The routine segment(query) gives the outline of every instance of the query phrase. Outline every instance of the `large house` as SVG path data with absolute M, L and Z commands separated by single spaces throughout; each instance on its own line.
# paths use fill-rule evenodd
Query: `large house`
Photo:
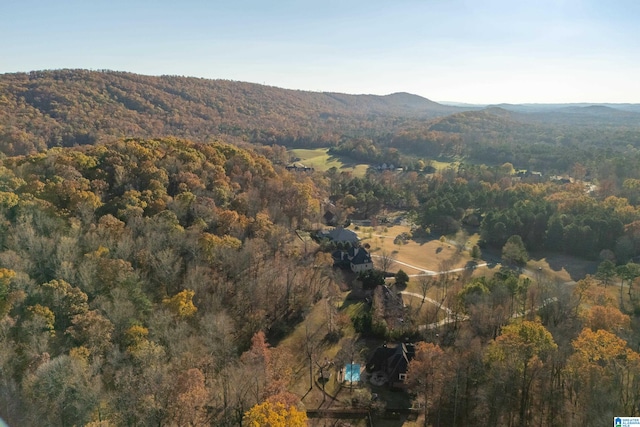
M 356 233 L 350 230 L 346 229 L 342 227 L 337 227 L 328 232 L 321 232 L 320 237 L 322 238 L 326 238 L 336 243 L 345 244 L 347 243 L 353 246 L 357 245 L 359 243 L 359 239 Z
M 377 348 L 366 366 L 367 371 L 372 373 L 381 372 L 385 374 L 387 378 L 387 383 L 390 388 L 401 388 L 405 387 L 405 382 L 407 378 L 407 374 L 409 363 L 415 356 L 415 348 L 414 344 L 408 343 L 394 346 L 385 345 Z
M 363 247 L 351 247 L 347 250 L 337 250 L 332 254 L 335 264 L 344 266 L 349 265 L 351 270 L 356 273 L 373 269 L 373 262 L 369 253 Z

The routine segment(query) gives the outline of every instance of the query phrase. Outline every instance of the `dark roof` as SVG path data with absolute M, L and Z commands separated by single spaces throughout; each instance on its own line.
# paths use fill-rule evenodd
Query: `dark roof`
M 407 353 L 407 349 L 404 344 L 402 344 L 397 346 L 394 353 L 388 360 L 388 367 L 387 371 L 389 378 L 395 381 L 399 379 L 399 374 L 406 374 L 408 367 L 410 361 Z
M 337 262 L 342 261 L 344 258 L 344 251 L 339 250 L 335 250 L 337 251 L 332 252 L 332 258 Z
M 392 347 L 390 348 L 385 345 L 381 347 L 376 348 L 373 355 L 369 360 L 366 367 L 370 371 L 387 370 L 387 362 L 389 358 L 395 353 L 395 348 Z
M 336 217 L 335 213 L 334 213 L 329 210 L 327 210 L 323 216 L 325 220 L 330 221 L 334 220 Z
M 367 370 L 372 371 L 382 370 L 386 372 L 389 377 L 391 382 L 398 382 L 400 374 L 404 374 L 407 372 L 409 363 L 413 358 L 415 354 L 415 348 L 413 344 L 400 344 L 394 347 L 389 347 L 385 346 L 377 348 L 367 365 Z
M 359 241 L 359 240 L 355 232 L 341 227 L 337 227 L 328 233 L 328 237 L 332 240 L 336 242 L 348 242 L 355 243 Z
M 355 265 L 367 264 L 372 262 L 370 254 L 363 248 L 351 248 L 349 252 L 350 258 L 351 263 Z

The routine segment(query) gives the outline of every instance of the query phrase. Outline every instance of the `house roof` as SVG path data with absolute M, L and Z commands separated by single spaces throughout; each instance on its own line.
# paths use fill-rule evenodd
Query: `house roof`
M 333 261 L 339 262 L 344 260 L 344 251 L 338 250 L 332 252 L 332 258 L 335 260 Z
M 394 353 L 388 360 L 388 373 L 390 378 L 398 378 L 400 374 L 405 374 L 408 369 L 409 361 L 413 358 L 415 353 L 414 348 L 412 344 L 404 345 L 406 344 L 402 344 L 397 346 Z
M 341 227 L 337 227 L 328 233 L 328 237 L 332 240 L 338 242 L 348 242 L 355 243 L 359 241 L 359 240 L 355 232 Z
M 377 348 L 367 364 L 367 369 L 371 371 L 382 370 L 386 371 L 387 367 L 387 362 L 390 357 L 395 353 L 395 348 L 386 346 L 382 346 Z
M 349 251 L 351 256 L 352 256 L 351 260 L 350 260 L 352 264 L 357 265 L 372 263 L 371 257 L 369 253 L 363 248 L 353 248 Z M 351 254 L 353 250 L 353 256 Z
M 400 374 L 406 373 L 408 369 L 409 361 L 412 360 L 415 354 L 415 349 L 413 344 L 399 344 L 398 346 L 392 347 L 383 346 L 376 349 L 372 357 L 367 365 L 367 370 L 384 370 L 390 378 L 397 380 Z

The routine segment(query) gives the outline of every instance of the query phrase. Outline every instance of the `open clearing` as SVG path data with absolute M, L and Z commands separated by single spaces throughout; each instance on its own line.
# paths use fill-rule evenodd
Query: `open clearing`
M 560 254 L 547 254 L 538 258 L 534 254 L 528 264 L 528 268 L 532 270 L 536 268 L 541 267 L 544 272 L 564 282 L 577 281 L 583 278 L 588 274 L 595 274 L 598 265 L 598 261 L 589 261 L 566 255 Z
M 352 163 L 343 158 L 334 156 L 328 154 L 328 148 L 320 148 L 316 149 L 294 149 L 288 150 L 294 158 L 300 158 L 299 162 L 304 164 L 305 166 L 312 167 L 320 171 L 325 171 L 335 166 L 340 171 L 350 171 L 356 176 L 364 176 L 369 166 L 368 164 Z
M 443 243 L 436 239 L 410 239 L 402 244 L 393 243 L 397 236 L 410 232 L 410 227 L 401 225 L 395 225 L 386 227 L 381 226 L 375 227 L 360 227 L 357 231 L 354 226 L 349 227 L 357 233 L 363 244 L 369 243 L 375 266 L 380 267 L 380 256 L 384 253 L 397 261 L 390 267 L 390 271 L 395 272 L 401 269 L 408 274 L 418 274 L 426 270 L 431 271 L 438 271 L 464 267 L 471 259 L 466 251 L 458 252 L 454 245 Z
M 435 160 L 430 160 L 431 162 L 431 166 L 433 166 L 436 170 L 441 171 L 451 167 L 457 168 L 459 164 L 459 162 L 446 162 Z

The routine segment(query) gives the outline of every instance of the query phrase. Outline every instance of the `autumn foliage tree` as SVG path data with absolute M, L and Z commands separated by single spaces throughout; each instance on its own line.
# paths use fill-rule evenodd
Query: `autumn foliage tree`
M 307 426 L 307 417 L 305 412 L 297 409 L 293 406 L 286 407 L 285 405 L 279 402 L 273 403 L 266 401 L 251 408 L 245 415 L 243 421 L 247 425 L 253 427 L 302 427 Z
M 491 423 L 500 424 L 501 412 L 506 410 L 509 418 L 514 415 L 508 411 L 517 410 L 518 425 L 525 426 L 530 422 L 531 418 L 529 411 L 531 400 L 531 391 L 542 372 L 548 365 L 549 357 L 558 348 L 551 334 L 541 323 L 529 321 L 521 321 L 505 326 L 502 330 L 502 334 L 493 341 L 487 351 L 486 358 L 493 384 L 491 388 L 496 392 L 506 394 L 500 400 L 506 399 L 506 406 L 498 405 L 494 402 L 490 404 L 491 414 L 489 419 Z
M 424 426 L 429 425 L 429 419 L 431 411 L 436 407 L 443 392 L 443 388 L 449 376 L 449 371 L 447 368 L 447 359 L 443 350 L 437 345 L 430 343 L 421 342 L 416 345 L 414 359 L 410 361 L 407 373 L 407 384 L 410 390 L 416 395 L 418 400 L 424 407 Z
M 640 398 L 637 387 L 640 382 L 640 355 L 627 347 L 627 342 L 604 329 L 594 330 L 586 327 L 572 343 L 574 351 L 568 361 L 563 373 L 567 381 L 569 402 L 578 410 L 572 411 L 573 416 L 571 423 L 588 423 L 595 420 L 599 423 L 603 423 L 619 413 L 638 415 L 638 405 Z

